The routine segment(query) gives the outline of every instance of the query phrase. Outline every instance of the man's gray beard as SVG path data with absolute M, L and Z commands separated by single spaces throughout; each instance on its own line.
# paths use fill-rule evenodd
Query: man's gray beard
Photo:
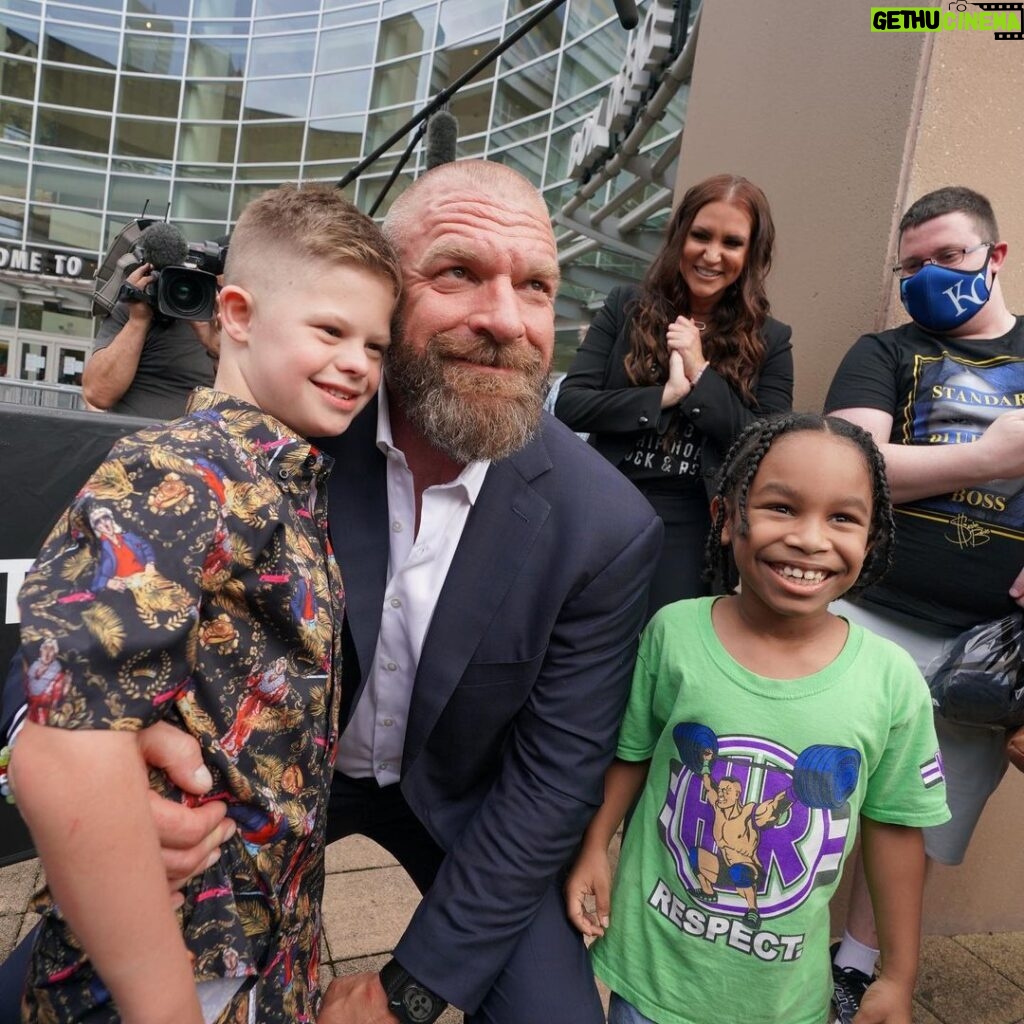
M 547 376 L 539 351 L 518 346 L 516 350 L 484 340 L 461 344 L 444 335 L 431 338 L 424 353 L 419 353 L 397 338 L 386 352 L 386 380 L 408 419 L 431 445 L 458 463 L 503 459 L 524 447 L 532 439 L 539 425 Z M 478 374 L 444 356 L 454 353 L 485 365 L 497 365 L 519 370 L 518 374 Z

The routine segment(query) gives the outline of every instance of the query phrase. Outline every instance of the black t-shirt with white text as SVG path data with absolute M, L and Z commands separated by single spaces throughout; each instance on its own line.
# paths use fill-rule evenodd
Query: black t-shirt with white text
M 1024 409 L 1024 319 L 1018 317 L 1009 333 L 994 339 L 958 339 L 932 333 L 913 323 L 889 331 L 861 336 L 844 358 L 830 388 L 825 405 L 826 411 L 855 408 L 879 409 L 894 416 L 889 443 L 918 445 L 961 444 L 975 442 L 1001 413 Z M 944 625 L 963 628 L 1008 614 L 1016 607 L 1007 590 L 1024 564 L 1024 478 L 990 480 L 984 484 L 902 504 L 895 508 L 897 539 L 894 567 L 881 584 L 864 593 L 865 598 Z

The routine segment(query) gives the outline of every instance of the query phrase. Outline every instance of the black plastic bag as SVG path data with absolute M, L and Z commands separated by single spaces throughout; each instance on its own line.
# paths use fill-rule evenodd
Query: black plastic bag
M 975 626 L 961 634 L 947 654 L 937 659 L 929 666 L 927 677 L 934 707 L 947 720 L 964 724 L 998 726 L 1014 728 L 1024 724 L 1024 614 L 1017 612 L 1003 618 Z

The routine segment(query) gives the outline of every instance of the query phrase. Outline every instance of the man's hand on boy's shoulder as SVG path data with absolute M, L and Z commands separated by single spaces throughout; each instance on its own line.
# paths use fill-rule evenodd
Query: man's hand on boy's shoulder
M 176 904 L 182 900 L 177 892 L 190 878 L 216 861 L 220 854 L 220 846 L 235 833 L 236 826 L 233 820 L 225 817 L 227 806 L 223 801 L 212 801 L 193 807 L 161 797 L 150 791 L 149 797 L 169 885 Z M 140 753 L 146 765 L 164 771 L 170 780 L 184 792 L 200 798 L 212 787 L 212 778 L 202 759 L 200 747 L 195 738 L 167 723 L 158 723 L 138 733 Z
M 913 1013 L 912 1006 L 912 992 L 907 986 L 885 978 L 884 973 L 866 989 L 859 1011 L 853 1019 L 853 1024 L 912 1024 Z

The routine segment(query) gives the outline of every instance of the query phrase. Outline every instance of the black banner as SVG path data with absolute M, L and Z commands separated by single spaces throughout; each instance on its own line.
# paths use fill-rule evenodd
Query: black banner
M 51 527 L 118 438 L 150 424 L 149 420 L 109 414 L 60 410 L 0 403 L 0 613 L 0 679 L 5 678 L 8 666 L 20 643 L 15 598 L 20 582 Z M 15 808 L 0 799 L 0 866 L 33 856 L 29 835 Z M 5 694 L 4 720 L 19 702 L 17 695 Z

